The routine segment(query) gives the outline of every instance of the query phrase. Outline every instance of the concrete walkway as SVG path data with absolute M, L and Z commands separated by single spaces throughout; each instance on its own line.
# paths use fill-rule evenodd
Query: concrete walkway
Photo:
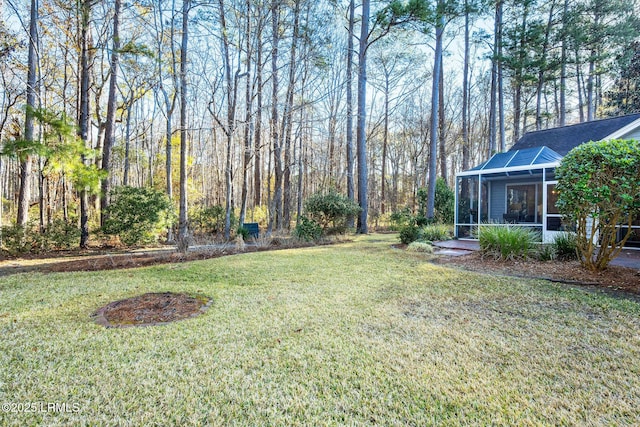
M 434 246 L 440 249 L 436 252 L 445 255 L 451 255 L 453 256 L 462 255 L 479 250 L 479 242 L 476 240 L 450 240 L 446 241 L 434 242 Z M 640 250 L 628 249 L 630 250 L 623 250 L 618 257 L 611 261 L 610 265 L 614 265 L 619 266 L 636 269 L 640 269 Z

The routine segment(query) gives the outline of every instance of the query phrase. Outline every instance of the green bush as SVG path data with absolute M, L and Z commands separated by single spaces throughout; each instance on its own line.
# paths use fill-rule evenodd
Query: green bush
M 444 178 L 438 177 L 436 181 L 436 188 L 434 202 L 434 217 L 437 222 L 445 224 L 454 224 L 455 200 L 455 195 L 452 189 L 449 188 Z
M 479 232 L 479 240 L 480 250 L 482 254 L 494 257 L 496 259 L 510 260 L 527 258 L 534 253 L 540 240 L 540 234 L 533 230 L 527 227 L 511 226 L 481 226 Z
M 37 224 L 31 222 L 24 227 L 16 225 L 11 225 L 2 227 L 2 251 L 11 256 L 40 253 L 52 250 L 70 249 L 74 247 L 78 246 L 80 238 L 80 229 L 74 223 L 66 222 L 62 219 L 56 219 L 41 233 Z
M 417 194 L 418 208 L 418 212 L 416 216 L 416 221 L 418 225 L 428 225 L 434 223 L 439 223 L 452 224 L 454 221 L 454 211 L 455 197 L 454 193 L 448 186 L 444 178 L 438 177 L 436 181 L 436 185 L 434 201 L 434 216 L 431 220 L 427 218 L 428 188 L 419 188 Z
M 299 221 L 295 228 L 293 233 L 296 238 L 309 242 L 319 240 L 323 234 L 323 230 L 321 226 L 314 220 L 305 216 L 301 216 Z
M 236 229 L 236 236 L 242 236 L 243 240 L 246 241 L 249 239 L 250 235 L 249 229 L 243 226 L 241 226 Z
M 450 240 L 453 236 L 453 230 L 451 226 L 444 224 L 432 224 L 421 228 L 419 235 L 418 240 L 423 241 L 435 241 Z
M 71 222 L 68 222 L 61 218 L 52 221 L 46 228 L 43 235 L 47 249 L 70 249 L 79 245 L 81 232 L 77 225 Z
M 207 207 L 200 207 L 189 213 L 189 223 L 192 231 L 196 233 L 205 234 L 215 234 L 222 233 L 224 230 L 226 215 L 225 207 L 220 205 L 214 205 Z M 231 213 L 231 228 L 235 227 L 237 222 L 233 210 Z
M 2 251 L 11 256 L 16 256 L 34 252 L 39 250 L 41 246 L 38 241 L 33 239 L 34 235 L 32 223 L 25 227 L 14 224 L 13 225 L 3 226 L 1 230 L 2 236 Z
M 390 222 L 390 227 L 392 231 L 400 231 L 404 227 L 410 223 L 416 222 L 409 207 L 406 207 L 400 210 L 395 211 L 389 216 Z
M 111 202 L 106 211 L 106 218 L 103 229 L 105 234 L 118 235 L 124 244 L 130 246 L 155 242 L 158 240 L 159 236 L 167 227 L 171 225 L 174 219 L 171 202 L 163 192 L 149 188 L 139 188 L 127 186 L 113 188 L 111 195 Z
M 404 244 L 409 244 L 419 239 L 420 235 L 420 227 L 413 223 L 411 223 L 404 226 L 400 231 L 399 237 L 401 242 Z
M 612 140 L 585 143 L 571 150 L 563 159 L 560 166 L 556 169 L 558 200 L 556 204 L 560 212 L 571 222 L 576 224 L 576 240 L 580 261 L 589 270 L 604 270 L 609 262 L 619 254 L 632 232 L 631 226 L 640 213 L 640 142 L 636 140 Z M 618 240 L 617 227 L 621 224 L 627 227 L 628 231 L 622 239 Z
M 575 233 L 563 233 L 555 236 L 553 243 L 553 245 L 557 258 L 563 260 L 578 260 L 577 243 L 577 237 Z
M 349 200 L 349 198 L 339 193 L 335 189 L 331 189 L 326 193 L 319 192 L 309 197 L 304 204 L 306 216 L 320 226 L 324 233 L 328 234 L 335 233 L 342 233 L 346 231 L 348 218 L 357 215 L 360 211 L 360 207 L 353 201 Z

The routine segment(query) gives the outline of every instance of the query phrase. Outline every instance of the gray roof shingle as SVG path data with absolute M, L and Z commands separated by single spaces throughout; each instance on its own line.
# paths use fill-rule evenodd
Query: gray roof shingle
M 598 120 L 544 130 L 531 132 L 524 135 L 509 151 L 521 150 L 534 147 L 546 146 L 561 155 L 564 156 L 572 149 L 581 144 L 590 141 L 595 141 L 600 140 L 638 119 L 640 119 L 640 113 L 618 117 Z

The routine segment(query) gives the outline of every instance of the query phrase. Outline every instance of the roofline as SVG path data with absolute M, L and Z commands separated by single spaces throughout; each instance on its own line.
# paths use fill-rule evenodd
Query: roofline
M 609 135 L 601 139 L 601 141 L 614 139 L 618 139 L 622 137 L 626 134 L 639 127 L 640 127 L 640 118 L 636 119 L 636 120 L 621 128 Z
M 560 160 L 555 162 L 545 163 L 541 164 L 520 166 L 516 166 L 504 168 L 499 168 L 480 170 L 470 170 L 457 173 L 455 177 L 462 176 L 485 175 L 489 174 L 498 173 L 502 173 L 528 170 L 549 168 L 552 167 L 556 167 L 560 165 Z

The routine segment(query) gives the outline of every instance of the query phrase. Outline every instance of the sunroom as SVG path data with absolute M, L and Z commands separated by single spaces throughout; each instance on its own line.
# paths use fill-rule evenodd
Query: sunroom
M 474 168 L 456 175 L 456 201 L 455 224 L 456 237 L 460 239 L 476 239 L 478 231 L 481 227 L 496 227 L 516 224 L 537 231 L 544 242 L 553 241 L 554 235 L 567 229 L 555 205 L 557 199 L 555 189 L 555 169 L 561 162 L 562 156 L 546 146 L 541 146 L 495 154 L 489 160 Z

